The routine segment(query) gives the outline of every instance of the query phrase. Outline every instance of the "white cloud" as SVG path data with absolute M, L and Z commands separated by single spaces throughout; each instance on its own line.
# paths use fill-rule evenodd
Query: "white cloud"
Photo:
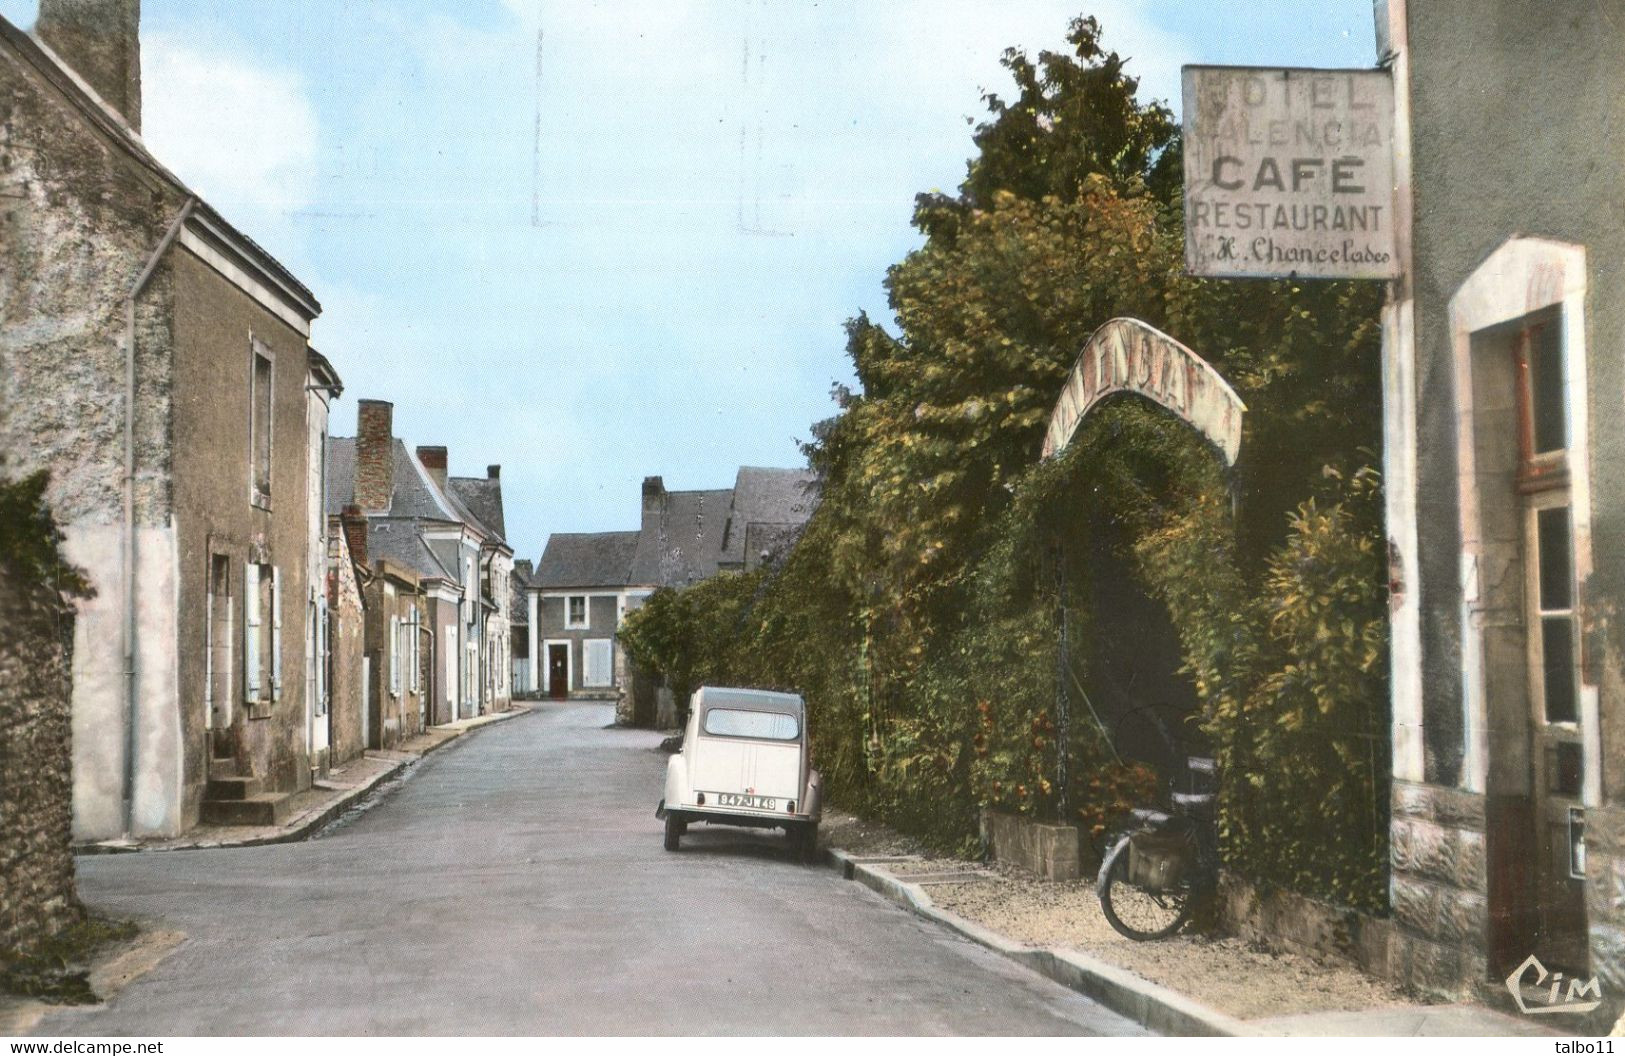
M 305 208 L 313 198 L 319 145 L 319 123 L 301 77 L 292 71 L 255 64 L 240 48 L 211 47 L 167 34 L 147 33 L 143 39 L 143 136 L 156 155 L 213 204 L 225 211 L 284 212 Z

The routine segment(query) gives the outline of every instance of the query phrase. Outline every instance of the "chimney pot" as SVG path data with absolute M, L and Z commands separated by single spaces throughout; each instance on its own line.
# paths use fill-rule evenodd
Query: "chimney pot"
M 66 63 L 139 134 L 141 124 L 141 80 L 139 32 L 140 0 L 40 0 L 34 33 Z
M 500 480 L 501 468 L 500 464 L 490 464 L 487 468 L 487 475 L 489 480 Z

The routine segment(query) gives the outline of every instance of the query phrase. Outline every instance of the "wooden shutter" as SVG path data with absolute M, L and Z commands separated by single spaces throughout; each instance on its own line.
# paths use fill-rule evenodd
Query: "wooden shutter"
M 409 626 L 410 642 L 408 652 L 410 659 L 410 686 L 412 692 L 417 693 L 421 691 L 420 624 L 419 612 L 415 606 L 411 611 Z
M 258 702 L 261 690 L 261 665 L 260 632 L 262 616 L 259 610 L 260 602 L 260 566 L 251 562 L 245 564 L 244 587 L 244 699 L 249 703 Z
M 271 700 L 280 700 L 282 693 L 282 624 L 281 583 L 280 568 L 271 566 L 271 599 L 272 615 L 270 649 L 271 649 L 272 687 Z
M 400 676 L 400 628 L 401 622 L 398 614 L 392 614 L 390 618 L 390 633 L 389 637 L 390 657 L 389 675 L 390 679 L 390 692 L 392 696 L 399 696 L 401 683 Z

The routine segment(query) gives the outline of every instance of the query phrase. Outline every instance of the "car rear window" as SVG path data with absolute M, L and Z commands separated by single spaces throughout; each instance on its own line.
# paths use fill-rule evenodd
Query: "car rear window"
M 797 739 L 799 735 L 799 722 L 796 716 L 782 713 L 716 708 L 708 710 L 704 719 L 704 732 L 712 735 L 788 741 Z

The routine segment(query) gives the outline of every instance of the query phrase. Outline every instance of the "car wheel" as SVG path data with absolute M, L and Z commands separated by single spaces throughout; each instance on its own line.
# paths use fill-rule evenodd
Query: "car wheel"
M 687 825 L 673 812 L 668 812 L 665 819 L 664 842 L 664 848 L 668 851 L 678 851 L 680 839 Z

